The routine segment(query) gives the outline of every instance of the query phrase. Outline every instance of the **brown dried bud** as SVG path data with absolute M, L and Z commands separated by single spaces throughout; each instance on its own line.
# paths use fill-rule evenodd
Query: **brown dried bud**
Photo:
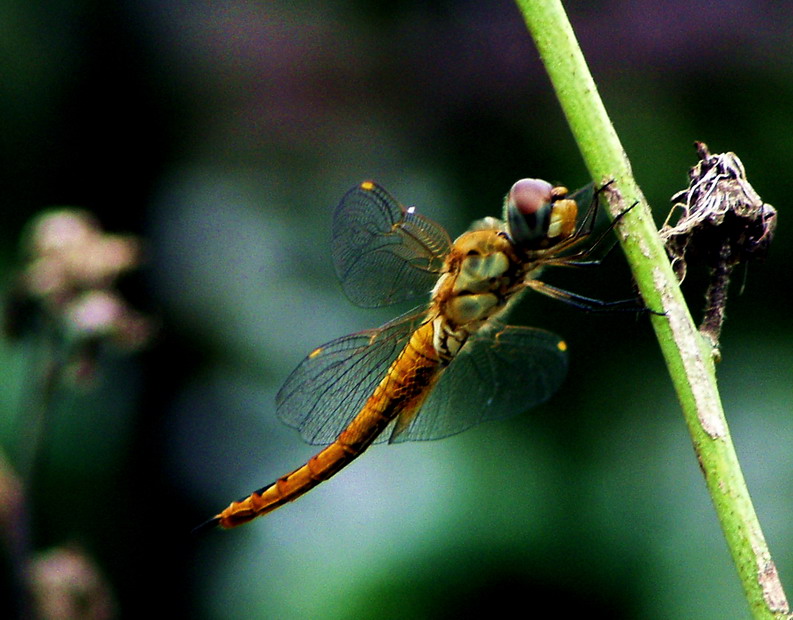
M 710 339 L 716 352 L 723 320 L 730 275 L 736 265 L 754 259 L 761 259 L 766 256 L 776 228 L 777 212 L 771 205 L 765 204 L 747 180 L 743 164 L 735 154 L 730 152 L 711 156 L 705 143 L 695 142 L 701 160 L 689 172 L 689 187 L 671 197 L 674 205 L 667 220 L 659 232 L 679 279 L 684 279 L 689 261 L 695 260 L 704 264 L 709 270 L 711 279 L 706 295 L 706 307 L 700 331 Z M 668 223 L 676 210 L 682 211 L 674 227 Z

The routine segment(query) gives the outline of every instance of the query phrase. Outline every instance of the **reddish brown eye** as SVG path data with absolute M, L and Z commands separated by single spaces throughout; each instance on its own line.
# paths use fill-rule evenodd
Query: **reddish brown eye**
M 505 200 L 505 211 L 504 218 L 507 222 L 510 235 L 517 245 L 528 247 L 534 245 L 543 239 L 547 234 L 550 218 L 553 185 L 543 180 L 526 178 L 518 181 L 512 186 Z
M 552 185 L 544 180 L 526 178 L 518 181 L 513 185 L 508 195 L 508 199 L 522 215 L 526 215 L 536 213 L 543 205 L 551 202 L 552 191 Z

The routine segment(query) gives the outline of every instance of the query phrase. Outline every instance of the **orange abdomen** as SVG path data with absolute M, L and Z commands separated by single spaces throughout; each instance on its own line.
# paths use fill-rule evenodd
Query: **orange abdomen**
M 274 510 L 280 506 L 299 497 L 320 483 L 328 479 L 362 453 L 400 413 L 409 416 L 417 411 L 430 391 L 433 384 L 440 374 L 441 363 L 433 345 L 433 326 L 429 321 L 414 332 L 406 346 L 389 368 L 388 372 L 358 414 L 336 440 L 313 457 L 303 466 L 241 500 L 230 504 L 225 510 L 208 522 L 206 526 L 217 525 L 226 528 L 234 527 Z

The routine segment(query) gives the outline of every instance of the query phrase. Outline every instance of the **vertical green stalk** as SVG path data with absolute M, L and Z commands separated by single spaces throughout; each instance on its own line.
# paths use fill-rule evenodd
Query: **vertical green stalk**
M 700 336 L 691 318 L 659 237 L 647 203 L 632 174 L 631 166 L 607 114 L 563 8 L 559 0 L 517 0 L 593 180 L 599 183 L 614 179 L 613 190 L 607 194 L 613 216 L 632 204 L 639 203 L 620 222 L 617 233 L 643 298 L 650 308 L 663 312 L 665 316 L 652 316 L 651 320 L 681 405 L 702 471 L 754 618 L 791 618 L 789 607 L 750 498 L 731 439 L 719 396 L 710 346 Z

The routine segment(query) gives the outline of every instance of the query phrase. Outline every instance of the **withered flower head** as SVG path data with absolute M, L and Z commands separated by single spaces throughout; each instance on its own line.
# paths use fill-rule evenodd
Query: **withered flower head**
M 710 272 L 710 281 L 706 295 L 706 307 L 700 331 L 710 339 L 718 357 L 718 341 L 723 320 L 730 275 L 735 266 L 753 259 L 761 259 L 766 256 L 776 228 L 777 212 L 771 205 L 764 203 L 747 179 L 743 164 L 735 154 L 730 152 L 712 155 L 704 143 L 695 142 L 700 161 L 689 171 L 690 187 L 672 196 L 673 208 L 659 233 L 664 242 L 678 278 L 683 281 L 689 262 L 696 261 L 705 265 Z M 670 220 L 676 211 L 681 212 L 675 225 L 670 225 Z
M 775 208 L 764 202 L 747 180 L 743 164 L 735 154 L 730 152 L 711 155 L 705 143 L 697 142 L 696 147 L 701 160 L 689 172 L 690 182 L 688 188 L 674 195 L 671 200 L 675 204 L 660 233 L 678 275 L 682 279 L 685 275 L 687 254 L 711 267 L 716 268 L 725 263 L 733 266 L 751 259 L 762 258 L 766 255 L 776 227 L 777 214 Z M 668 223 L 677 209 L 682 211 L 674 227 Z

